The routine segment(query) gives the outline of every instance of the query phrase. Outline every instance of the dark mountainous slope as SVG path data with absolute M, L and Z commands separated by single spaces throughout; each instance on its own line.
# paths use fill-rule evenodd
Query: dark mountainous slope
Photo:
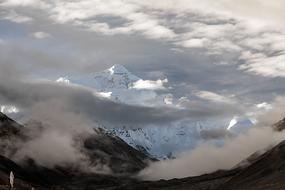
M 107 134 L 101 129 L 97 133 L 87 138 L 84 142 L 84 149 L 88 156 L 89 154 L 90 161 L 100 158 L 100 162 L 104 164 L 110 163 L 109 166 L 113 172 L 118 173 L 133 173 L 137 172 L 143 168 L 146 168 L 147 160 L 151 161 L 145 154 L 131 147 L 126 143 L 118 137 Z
M 90 134 L 83 139 L 78 137 L 78 140 L 83 142 L 78 143 L 82 145 L 81 150 L 87 155 L 89 160 L 91 164 L 104 164 L 108 165 L 114 173 L 133 173 L 138 171 L 146 167 L 146 162 L 150 159 L 144 154 L 133 148 L 127 144 L 119 138 L 105 133 L 103 129 L 95 129 L 93 134 Z M 26 134 L 28 130 L 29 126 L 23 126 L 14 121 L 5 115 L 0 112 L 0 134 L 1 140 L 5 139 L 16 138 L 20 139 L 24 141 L 30 139 Z M 40 129 L 41 128 L 40 123 L 38 123 Z M 33 125 L 37 124 L 37 122 L 34 122 Z
M 8 117 L 4 114 L 0 112 L 0 136 L 1 138 L 10 137 L 13 135 L 15 135 L 19 134 L 19 133 L 21 129 L 21 125 L 20 125 L 16 122 Z
M 285 189 L 285 140 L 265 153 L 252 159 L 251 165 L 240 167 L 227 171 L 219 171 L 201 176 L 179 179 L 152 181 L 141 181 L 131 178 L 126 175 L 107 175 L 75 171 L 69 168 L 57 167 L 50 169 L 38 165 L 32 160 L 28 160 L 25 164 L 20 166 L 7 158 L 0 156 L 0 190 L 8 181 L 8 175 L 10 170 L 14 171 L 16 178 L 16 185 L 17 189 L 30 189 L 31 186 L 43 189 L 63 189 L 75 190 L 79 189 L 83 190 L 87 189 L 130 190 L 219 190 L 281 190 Z M 145 160 L 149 159 L 145 155 L 132 148 L 119 138 L 108 135 L 100 129 L 93 134 L 84 139 L 83 150 L 87 153 L 92 165 L 92 160 L 99 160 L 103 163 L 109 164 L 109 166 L 115 174 L 135 173 L 146 166 Z M 4 135 L 1 138 L 7 138 L 10 136 L 20 136 L 24 127 L 16 123 L 12 120 L 2 114 L 1 117 L 0 133 Z M 283 122 L 279 122 L 277 126 L 285 124 Z
M 195 177 L 191 177 L 179 179 L 164 180 L 154 181 L 147 181 L 131 183 L 124 186 L 113 188 L 115 190 L 215 190 L 220 186 L 229 180 L 233 177 L 241 170 L 237 169 L 234 169 L 236 170 L 224 171 L 219 171 L 209 174 L 207 174 Z
M 278 122 L 273 126 L 276 130 L 281 131 L 285 129 L 285 118 L 284 118 Z
M 280 143 L 280 144 L 268 151 L 264 154 L 258 157 L 255 162 L 243 170 L 219 188 L 218 190 L 228 189 L 229 190 L 236 190 L 240 189 L 245 190 L 278 190 L 285 189 L 285 141 Z

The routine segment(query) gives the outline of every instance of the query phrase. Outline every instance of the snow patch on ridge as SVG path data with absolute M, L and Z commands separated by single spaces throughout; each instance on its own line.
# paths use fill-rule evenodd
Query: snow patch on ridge
M 235 116 L 230 122 L 227 128 L 227 130 L 229 130 L 233 127 L 238 123 L 238 117 Z
M 4 113 L 5 114 L 18 113 L 19 111 L 19 110 L 16 106 L 10 105 L 1 105 L 0 108 L 0 112 Z
M 70 84 L 70 79 L 69 81 L 68 77 L 61 77 L 56 80 L 57 83 Z

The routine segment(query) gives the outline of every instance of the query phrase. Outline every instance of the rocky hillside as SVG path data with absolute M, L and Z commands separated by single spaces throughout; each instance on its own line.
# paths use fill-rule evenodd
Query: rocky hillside
M 279 131 L 281 131 L 285 129 L 285 118 L 284 118 L 278 122 L 274 125 L 274 128 L 278 130 Z
M 10 137 L 11 135 L 15 135 L 19 134 L 19 133 L 21 129 L 21 125 L 20 125 L 16 122 L 10 118 L 8 117 L 4 114 L 0 112 L 0 136 L 1 138 Z

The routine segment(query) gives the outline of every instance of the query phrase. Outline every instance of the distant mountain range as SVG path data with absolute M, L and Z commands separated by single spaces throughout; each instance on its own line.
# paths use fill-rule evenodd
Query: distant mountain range
M 135 126 L 101 126 L 110 134 L 115 135 L 121 138 L 131 146 L 152 156 L 161 159 L 170 158 L 183 151 L 193 149 L 197 144 L 209 139 L 205 139 L 201 136 L 201 132 L 209 131 L 215 129 L 224 130 L 234 134 L 246 132 L 253 124 L 250 119 L 246 118 L 234 117 L 234 115 L 232 120 L 216 120 L 202 120 L 200 121 L 188 119 L 171 124 L 167 126 L 147 126 L 142 128 Z M 181 102 L 172 102 L 172 96 L 169 94 L 158 94 L 154 89 L 134 89 L 133 87 L 135 82 L 144 80 L 133 74 L 121 65 L 115 65 L 110 68 L 95 74 L 94 81 L 96 90 L 104 97 L 119 102 L 127 104 L 132 104 L 144 106 L 178 106 Z M 218 139 L 210 139 L 214 143 L 222 143 L 222 139 L 216 138 Z

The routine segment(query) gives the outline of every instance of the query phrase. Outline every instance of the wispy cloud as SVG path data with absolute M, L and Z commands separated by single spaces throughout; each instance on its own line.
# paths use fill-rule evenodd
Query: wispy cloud
M 32 34 L 35 38 L 39 39 L 43 39 L 51 37 L 52 36 L 48 33 L 40 31 L 36 32 Z
M 230 103 L 228 104 L 236 103 L 236 101 L 233 97 L 229 97 L 218 94 L 213 92 L 207 91 L 197 91 L 195 94 L 197 97 L 207 100 L 220 103 Z

